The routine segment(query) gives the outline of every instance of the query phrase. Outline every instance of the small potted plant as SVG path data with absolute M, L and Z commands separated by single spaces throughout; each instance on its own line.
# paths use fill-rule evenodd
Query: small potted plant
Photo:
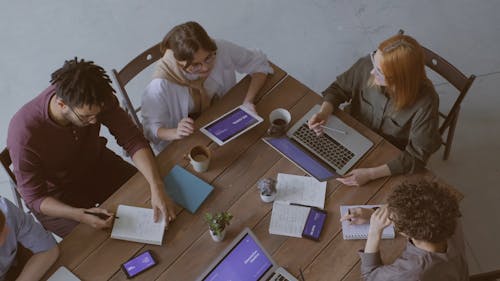
M 277 193 L 276 186 L 276 182 L 274 179 L 270 178 L 265 178 L 260 180 L 259 181 L 257 185 L 257 186 L 260 192 L 260 196 L 262 201 L 267 203 L 272 202 L 273 202 L 275 198 Z
M 230 221 L 233 217 L 232 214 L 226 211 L 218 213 L 211 214 L 213 213 L 206 213 L 205 215 L 205 219 L 209 226 L 210 233 L 213 240 L 217 242 L 219 242 L 223 240 L 225 236 L 226 232 L 226 226 L 230 225 Z

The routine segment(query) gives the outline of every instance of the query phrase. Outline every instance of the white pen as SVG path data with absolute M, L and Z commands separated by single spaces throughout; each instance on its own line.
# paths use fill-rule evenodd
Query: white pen
M 347 133 L 348 132 L 341 130 L 332 128 L 322 125 L 320 126 L 324 129 L 325 129 L 340 133 L 344 134 L 345 136 Z

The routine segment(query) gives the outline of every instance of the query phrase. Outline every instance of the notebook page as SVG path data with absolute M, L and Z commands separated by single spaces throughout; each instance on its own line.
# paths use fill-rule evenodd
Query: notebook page
M 308 207 L 289 205 L 288 203 L 276 201 L 273 204 L 272 214 L 269 229 L 269 233 L 274 234 L 295 237 L 301 238 L 304 227 L 306 223 L 310 208 Z
M 60 266 L 57 271 L 52 274 L 47 281 L 79 281 L 81 280 L 77 277 L 70 271 L 65 267 L 64 266 Z
M 111 238 L 126 240 L 157 245 L 161 246 L 165 227 L 165 222 L 162 218 L 157 224 L 153 220 L 153 210 L 151 209 L 123 205 L 119 205 L 117 211 L 116 215 L 119 219 L 115 219 L 113 229 L 111 234 Z
M 306 176 L 301 176 L 279 173 L 277 177 L 277 192 L 276 201 L 280 201 L 300 204 L 308 206 L 312 206 L 324 209 L 326 190 L 326 182 L 318 182 L 315 178 Z
M 342 221 L 342 231 L 344 240 L 348 240 L 367 239 L 368 234 L 370 225 L 369 223 L 360 225 L 350 224 L 349 221 Z M 340 207 L 340 211 L 341 217 L 348 213 L 348 209 L 358 207 L 368 208 L 379 207 L 382 205 L 344 205 Z M 395 233 L 393 223 L 383 230 L 382 239 L 392 239 L 395 237 Z

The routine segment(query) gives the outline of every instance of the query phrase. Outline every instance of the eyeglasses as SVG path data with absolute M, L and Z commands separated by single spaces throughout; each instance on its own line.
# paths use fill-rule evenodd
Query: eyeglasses
M 216 52 L 214 51 L 205 58 L 204 62 L 200 63 L 189 64 L 185 66 L 184 65 L 184 70 L 191 73 L 197 73 L 201 71 L 203 67 L 203 65 L 211 65 L 215 60 L 216 56 Z
M 376 52 L 376 50 L 371 53 L 370 52 L 370 56 L 374 71 L 375 75 L 380 79 L 378 80 L 385 81 L 385 77 L 381 70 L 379 69 L 375 63 L 375 61 L 374 56 Z
M 85 124 L 88 123 L 93 120 L 97 119 L 97 114 L 82 116 L 75 111 L 72 107 L 68 106 L 68 107 L 72 112 L 78 119 L 81 123 Z

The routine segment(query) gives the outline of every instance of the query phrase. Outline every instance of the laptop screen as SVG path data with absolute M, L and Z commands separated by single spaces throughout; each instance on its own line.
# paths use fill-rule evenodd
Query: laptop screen
M 324 166 L 318 161 L 296 146 L 289 138 L 285 137 L 279 138 L 266 138 L 265 140 L 273 147 L 282 153 L 286 157 L 300 167 L 309 174 L 318 180 L 322 182 L 327 180 L 338 176 L 335 172 L 328 169 Z
M 266 255 L 263 250 L 249 234 L 246 234 L 207 276 L 202 280 L 211 281 L 257 281 L 273 266 L 272 262 Z

